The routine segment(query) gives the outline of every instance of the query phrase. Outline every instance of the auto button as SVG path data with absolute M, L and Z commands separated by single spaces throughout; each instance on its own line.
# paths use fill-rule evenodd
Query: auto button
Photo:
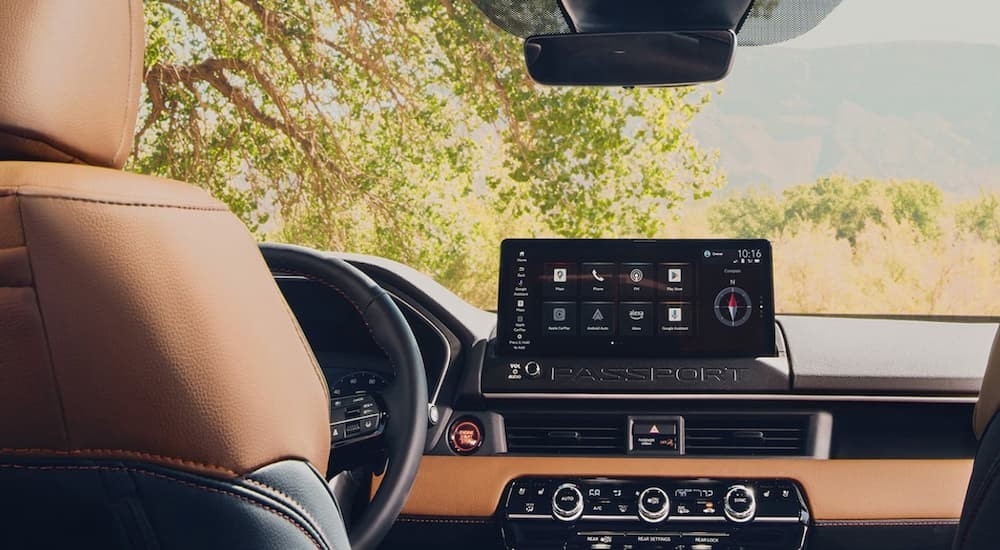
M 552 498 L 552 511 L 556 519 L 569 522 L 579 519 L 583 512 L 584 508 L 583 496 L 576 484 L 566 483 L 559 486 L 554 492 Z

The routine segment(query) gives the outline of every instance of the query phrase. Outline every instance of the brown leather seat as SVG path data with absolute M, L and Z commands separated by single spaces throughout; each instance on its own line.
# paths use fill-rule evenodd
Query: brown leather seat
M 187 184 L 120 172 L 131 147 L 139 96 L 143 54 L 142 6 L 138 0 L 0 0 L 0 488 L 0 545 L 7 547 L 212 547 L 346 548 L 343 523 L 324 479 L 330 447 L 328 394 L 322 374 L 247 230 L 226 208 L 203 191 Z

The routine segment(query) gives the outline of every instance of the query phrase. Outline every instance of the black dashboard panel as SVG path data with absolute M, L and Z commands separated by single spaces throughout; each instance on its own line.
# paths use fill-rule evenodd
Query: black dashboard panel
M 378 347 L 359 313 L 339 294 L 325 286 L 299 277 L 278 276 L 278 285 L 295 315 L 326 377 L 333 397 L 363 392 L 377 392 L 393 380 L 394 372 L 384 353 Z M 428 387 L 433 396 L 451 359 L 452 352 L 445 335 L 417 309 L 396 297 L 396 301 L 414 333 L 424 361 Z
M 832 462 L 854 459 L 889 460 L 970 459 L 977 446 L 970 427 L 975 396 L 997 324 L 994 320 L 915 320 L 777 316 L 774 339 L 777 356 L 757 358 L 637 357 L 501 357 L 496 354 L 496 316 L 468 305 L 420 273 L 381 258 L 339 254 L 371 276 L 396 296 L 416 331 L 431 328 L 417 337 L 428 363 L 448 364 L 437 403 L 441 421 L 429 431 L 427 455 L 446 455 L 460 469 L 464 460 L 448 444 L 448 430 L 460 420 L 478 419 L 486 439 L 474 456 L 509 456 L 515 460 L 556 455 L 570 460 L 598 456 L 613 460 L 633 461 L 626 437 L 636 438 L 628 420 L 684 418 L 676 429 L 693 439 L 722 426 L 734 430 L 721 449 L 695 445 L 682 461 L 735 457 L 732 475 L 739 476 L 744 455 L 766 461 L 787 456 L 811 456 Z M 335 293 L 279 280 L 321 362 L 330 369 L 329 376 L 388 371 L 359 318 Z M 950 512 L 922 522 L 884 520 L 834 521 L 817 518 L 809 527 L 809 548 L 945 548 L 955 527 Z M 384 547 L 440 546 L 466 547 L 472 539 L 483 548 L 504 548 L 499 518 L 482 514 L 464 518 L 459 511 L 447 517 L 401 517 Z M 670 369 L 675 384 L 692 377 L 718 383 L 717 369 L 746 361 L 762 363 L 775 378 L 761 388 L 741 391 L 725 386 L 693 391 L 667 386 L 638 391 L 615 380 L 617 369 L 632 367 Z M 591 376 L 606 378 L 601 387 L 619 385 L 613 391 L 491 391 L 489 368 L 510 369 L 510 362 L 526 363 L 534 359 L 543 369 L 572 367 L 574 376 L 588 383 Z M 804 437 L 798 449 L 747 449 L 761 440 L 769 446 L 772 433 L 788 428 L 800 429 Z M 584 447 L 593 432 L 604 438 L 609 430 L 614 433 L 610 449 L 555 449 L 557 445 Z M 537 427 L 548 421 L 554 422 L 542 435 L 548 448 L 537 447 Z M 782 424 L 802 418 L 827 420 L 802 427 Z M 504 382 L 532 384 L 528 378 Z M 758 423 L 765 416 L 773 416 L 775 422 Z
M 795 378 L 794 387 L 797 392 L 848 394 L 852 393 L 939 395 L 955 394 L 974 395 L 979 389 L 997 327 L 996 319 L 963 319 L 956 321 L 941 319 L 890 319 L 814 316 L 780 316 L 779 321 L 786 336 Z

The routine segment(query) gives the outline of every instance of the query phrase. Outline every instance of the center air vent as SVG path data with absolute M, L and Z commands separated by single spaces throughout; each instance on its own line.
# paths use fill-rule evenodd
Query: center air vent
M 623 418 L 611 416 L 603 417 L 574 415 L 569 418 L 557 418 L 549 416 L 505 416 L 506 433 L 508 452 L 514 454 L 557 455 L 623 455 L 625 451 L 625 427 Z
M 687 455 L 708 456 L 802 456 L 811 455 L 808 442 L 812 414 L 695 414 L 685 416 L 685 450 Z

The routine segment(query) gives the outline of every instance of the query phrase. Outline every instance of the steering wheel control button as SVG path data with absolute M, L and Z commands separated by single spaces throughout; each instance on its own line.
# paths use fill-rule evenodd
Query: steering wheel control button
M 552 496 L 552 512 L 556 519 L 569 522 L 579 519 L 582 515 L 584 508 L 584 501 L 582 493 L 576 485 L 571 483 L 566 483 L 557 487 Z
M 374 433 L 378 430 L 378 422 L 377 417 L 373 416 L 368 416 L 360 420 L 361 433 L 365 435 L 369 434 Z
M 450 447 L 455 453 L 465 455 L 474 453 L 481 447 L 483 440 L 483 430 L 478 421 L 471 419 L 464 419 L 454 423 L 450 429 L 449 438 Z
M 524 366 L 524 373 L 530 378 L 536 378 L 540 376 L 542 371 L 540 364 L 536 361 L 528 361 Z
M 726 517 L 731 521 L 738 523 L 743 523 L 751 521 L 754 517 L 756 512 L 756 500 L 754 490 L 746 485 L 734 485 L 729 487 L 724 498 L 724 512 Z
M 359 394 L 347 397 L 342 397 L 331 400 L 331 422 L 330 426 L 331 434 L 331 442 L 335 445 L 342 443 L 348 444 L 353 442 L 353 440 L 376 434 L 380 427 L 381 410 L 375 398 L 369 394 Z
M 336 443 L 342 441 L 346 438 L 344 423 L 333 423 L 330 425 L 331 439 L 331 443 Z
M 657 487 L 649 487 L 640 493 L 638 503 L 639 516 L 646 521 L 652 523 L 658 523 L 664 520 L 668 517 L 670 509 L 670 503 L 669 498 L 665 491 Z

